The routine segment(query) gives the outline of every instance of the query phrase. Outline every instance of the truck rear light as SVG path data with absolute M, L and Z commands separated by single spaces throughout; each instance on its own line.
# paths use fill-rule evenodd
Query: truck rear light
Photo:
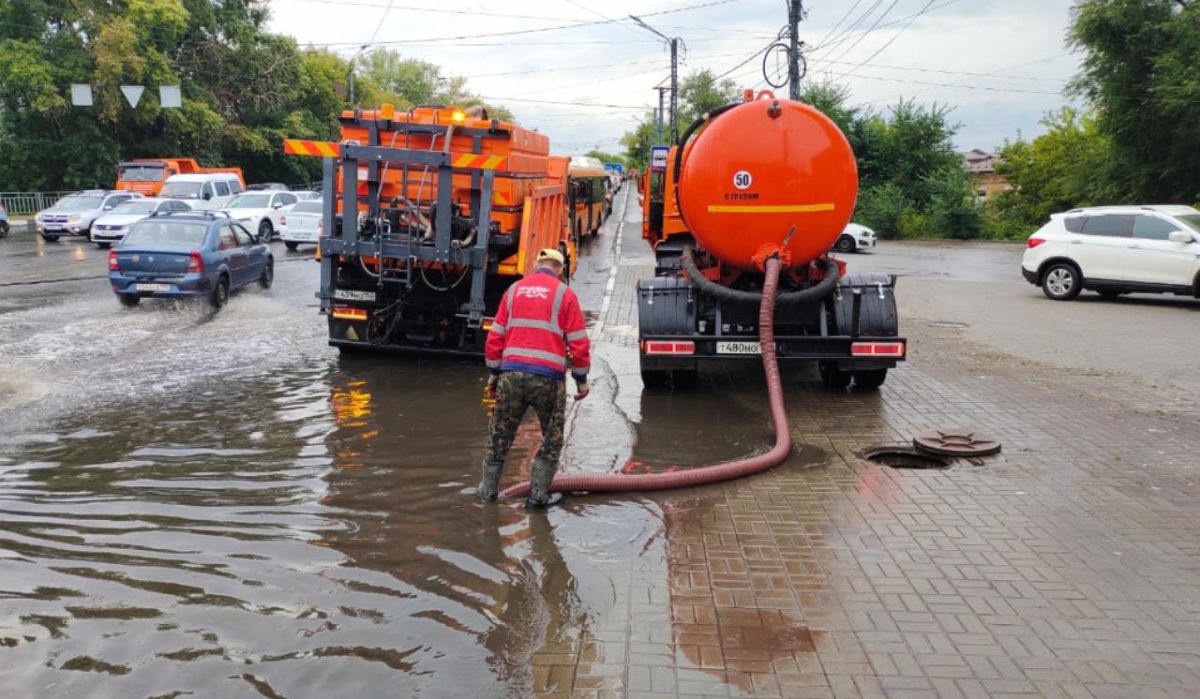
M 337 319 L 359 321 L 365 321 L 368 317 L 368 313 L 365 309 L 342 306 L 335 306 L 332 313 L 333 318 Z
M 199 251 L 193 251 L 189 253 L 189 259 L 186 271 L 186 273 L 193 274 L 191 273 L 200 274 L 204 272 L 204 263 Z
M 110 250 L 108 254 L 108 271 L 120 271 L 117 255 L 115 250 Z
M 1041 238 L 1032 237 L 1027 240 L 1027 247 L 1030 249 L 1034 248 L 1046 242 L 1046 240 Z
M 643 342 L 642 350 L 645 355 L 691 355 L 695 354 L 695 343 L 692 341 L 648 341 Z
M 904 342 L 856 342 L 851 344 L 851 355 L 855 357 L 882 357 L 901 358 L 905 356 L 906 348 Z

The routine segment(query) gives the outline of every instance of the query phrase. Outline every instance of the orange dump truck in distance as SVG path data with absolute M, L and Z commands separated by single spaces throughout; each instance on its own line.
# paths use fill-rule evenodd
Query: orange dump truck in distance
M 148 197 L 157 196 L 170 176 L 181 174 L 229 173 L 235 174 L 245 189 L 245 181 L 241 168 L 208 168 L 200 166 L 196 160 L 188 158 L 148 158 L 122 162 L 118 164 L 115 189 L 138 192 Z

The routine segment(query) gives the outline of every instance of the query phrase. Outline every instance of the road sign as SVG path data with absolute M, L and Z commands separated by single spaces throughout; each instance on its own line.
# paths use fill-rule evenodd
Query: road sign
M 143 86 L 133 85 L 123 85 L 119 87 L 132 108 L 136 108 L 145 89 Z
M 661 172 L 666 170 L 669 150 L 669 146 L 651 146 L 651 161 L 650 166 L 652 171 Z
M 72 105 L 77 106 L 88 107 L 93 106 L 93 94 L 90 84 L 71 84 Z
M 163 85 L 159 87 L 160 99 L 160 108 L 181 108 L 182 104 L 181 90 L 179 85 Z

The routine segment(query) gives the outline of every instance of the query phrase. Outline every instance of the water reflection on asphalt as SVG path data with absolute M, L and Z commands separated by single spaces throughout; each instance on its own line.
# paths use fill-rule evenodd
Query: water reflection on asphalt
M 195 691 L 217 696 L 342 694 L 403 685 L 406 693 L 523 694 L 531 688 L 531 657 L 541 649 L 576 640 L 617 601 L 606 571 L 641 554 L 661 529 L 657 513 L 640 503 L 579 500 L 546 516 L 528 518 L 517 506 L 481 507 L 469 497 L 487 424 L 477 406 L 482 374 L 447 362 L 409 361 L 336 362 L 229 386 L 219 394 L 166 397 L 143 404 L 137 414 L 119 410 L 64 420 L 57 430 L 8 441 L 0 450 L 0 654 L 7 687 L 54 688 L 55 695 L 140 696 Z M 528 461 L 530 446 L 518 444 L 511 463 Z

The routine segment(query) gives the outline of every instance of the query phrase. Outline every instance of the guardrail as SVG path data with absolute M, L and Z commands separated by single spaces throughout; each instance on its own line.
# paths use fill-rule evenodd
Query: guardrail
M 0 202 L 8 212 L 9 216 L 20 215 L 31 215 L 49 207 L 61 198 L 74 192 L 72 191 L 59 191 L 57 192 L 0 192 Z

